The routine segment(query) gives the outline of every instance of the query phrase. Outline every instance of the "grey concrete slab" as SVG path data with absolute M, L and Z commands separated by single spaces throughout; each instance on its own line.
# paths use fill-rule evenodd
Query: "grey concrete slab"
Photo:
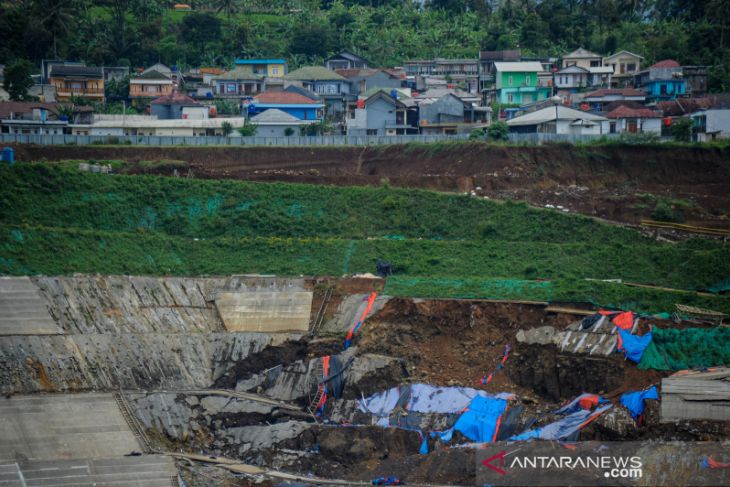
M 164 278 L 137 276 L 83 276 L 37 277 L 32 278 L 47 304 L 51 314 L 65 332 L 71 334 L 177 333 L 192 333 L 226 331 L 213 302 L 213 295 L 227 283 L 226 278 L 182 278 L 168 277 Z
M 215 304 L 227 330 L 232 332 L 237 331 L 261 332 L 270 333 L 279 332 L 308 331 L 312 304 L 313 293 L 309 291 L 260 291 L 252 292 L 245 291 L 241 292 L 224 292 L 218 293 Z
M 107 459 L 46 461 L 37 461 L 27 462 L 21 465 L 21 469 L 28 487 L 113 486 L 148 487 L 169 487 L 173 485 L 171 480 L 176 473 L 174 462 L 170 457 L 155 455 L 144 455 L 144 456 Z
M 112 394 L 84 393 L 80 394 L 57 394 L 22 396 L 13 396 L 9 398 L 0 398 L 0 464 L 19 463 L 29 460 L 53 460 L 115 457 L 142 450 L 124 419 Z
M 0 464 L 0 487 L 23 487 L 23 477 L 19 466 L 15 463 L 10 464 Z
M 28 277 L 0 277 L 0 335 L 34 335 L 59 334 L 63 332 L 52 318 L 46 305 L 37 288 Z
M 210 387 L 216 378 L 223 374 L 238 361 L 261 350 L 271 343 L 271 335 L 257 333 L 222 333 L 154 334 L 101 334 L 54 336 L 22 336 L 0 337 L 0 394 L 21 393 L 96 390 L 137 389 L 197 389 Z

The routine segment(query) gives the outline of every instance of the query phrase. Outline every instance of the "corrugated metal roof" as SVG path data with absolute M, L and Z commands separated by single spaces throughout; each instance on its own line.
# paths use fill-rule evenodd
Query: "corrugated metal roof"
M 220 128 L 224 122 L 228 122 L 235 128 L 242 126 L 245 122 L 245 119 L 241 117 L 231 118 L 191 119 L 172 119 L 166 120 L 152 119 L 150 116 L 150 120 L 141 120 L 136 118 L 132 120 L 127 119 L 123 120 L 99 120 L 90 125 L 91 128 L 194 128 Z
M 273 125 L 280 124 L 285 124 L 289 125 L 294 124 L 307 124 L 312 122 L 310 121 L 305 121 L 276 108 L 271 108 L 251 118 L 251 122 L 257 124 L 269 124 Z
M 540 72 L 544 70 L 542 64 L 538 62 L 495 62 L 494 65 L 496 70 L 500 72 Z
M 556 111 L 558 120 L 584 120 L 598 122 L 607 120 L 607 118 L 560 105 L 556 107 L 547 107 L 531 113 L 517 117 L 506 122 L 511 126 L 538 125 L 556 120 Z

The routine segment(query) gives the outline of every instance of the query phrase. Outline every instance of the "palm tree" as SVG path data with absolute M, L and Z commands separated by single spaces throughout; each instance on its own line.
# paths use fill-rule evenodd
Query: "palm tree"
M 217 0 L 217 13 L 224 12 L 229 20 L 231 15 L 237 12 L 239 7 L 238 0 Z
M 68 34 L 75 20 L 76 8 L 76 3 L 72 0 L 41 0 L 38 4 L 39 12 L 40 16 L 38 18 L 39 23 L 51 33 L 53 37 L 53 47 L 54 57 L 58 59 L 57 46 L 57 42 L 59 35 Z

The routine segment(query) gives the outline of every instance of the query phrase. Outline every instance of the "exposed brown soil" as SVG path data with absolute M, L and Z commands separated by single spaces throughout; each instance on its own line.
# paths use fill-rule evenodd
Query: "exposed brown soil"
M 582 392 L 591 392 L 615 395 L 626 389 L 637 389 L 656 382 L 662 375 L 653 371 L 645 371 L 627 365 L 621 356 L 595 357 L 559 353 L 554 346 L 529 346 L 516 344 L 515 335 L 518 330 L 541 326 L 551 326 L 561 329 L 578 320 L 578 316 L 561 313 L 546 313 L 544 306 L 462 300 L 417 300 L 396 298 L 389 301 L 382 311 L 364 323 L 356 343 L 362 351 L 385 354 L 403 359 L 414 380 L 444 385 L 457 385 L 480 388 L 490 392 L 512 391 L 524 397 L 540 401 L 560 402 Z M 479 379 L 496 370 L 508 342 L 512 346 L 512 351 L 503 369 L 496 372 L 488 385 L 482 385 Z
M 167 160 L 182 161 L 177 173 L 204 178 L 220 178 L 344 185 L 379 185 L 385 182 L 395 186 L 424 188 L 447 191 L 473 191 L 478 195 L 492 198 L 525 200 L 539 206 L 559 205 L 572 211 L 617 221 L 636 223 L 643 218 L 652 218 L 657 200 L 648 201 L 642 195 L 647 193 L 684 202 L 675 208 L 686 223 L 730 229 L 730 150 L 699 148 L 671 148 L 636 146 L 575 147 L 568 145 L 529 147 L 500 147 L 474 143 L 450 146 L 327 147 L 305 148 L 265 147 L 246 148 L 240 147 L 129 147 L 16 145 L 17 160 L 66 160 L 70 159 L 121 160 L 133 163 L 123 171 L 135 173 L 173 174 L 172 165 L 164 165 L 154 168 L 139 162 Z

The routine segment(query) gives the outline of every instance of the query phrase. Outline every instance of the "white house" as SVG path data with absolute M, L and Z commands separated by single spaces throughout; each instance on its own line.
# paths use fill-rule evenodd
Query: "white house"
M 300 127 L 312 123 L 312 120 L 303 120 L 281 110 L 274 108 L 270 108 L 252 117 L 250 121 L 257 126 L 256 136 L 279 137 L 294 135 L 300 135 Z
M 691 114 L 691 117 L 694 123 L 693 132 L 698 142 L 713 140 L 720 138 L 730 138 L 730 108 L 709 108 L 709 109 L 698 111 Z
M 562 105 L 555 105 L 520 116 L 507 121 L 510 131 L 516 133 L 548 133 L 564 135 L 600 135 L 608 132 L 608 119 L 604 117 L 566 107 Z
M 628 106 L 622 105 L 605 115 L 609 120 L 609 133 L 651 133 L 658 136 L 661 135 L 661 129 L 662 113 L 646 108 L 632 108 Z
M 72 133 L 80 135 L 139 136 L 216 136 L 223 135 L 223 123 L 228 122 L 234 129 L 232 136 L 239 135 L 236 129 L 244 125 L 246 119 L 242 117 L 234 118 L 202 118 L 172 119 L 160 120 L 155 117 L 134 115 L 117 115 L 95 120 L 92 124 L 78 124 L 72 126 Z

